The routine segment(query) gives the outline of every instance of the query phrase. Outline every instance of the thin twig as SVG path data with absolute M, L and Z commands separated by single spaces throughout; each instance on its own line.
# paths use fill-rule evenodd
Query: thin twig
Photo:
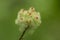
M 19 39 L 19 40 L 23 40 L 22 39 L 25 33 L 29 27 L 29 24 L 28 27 L 26 27 L 21 36 Z

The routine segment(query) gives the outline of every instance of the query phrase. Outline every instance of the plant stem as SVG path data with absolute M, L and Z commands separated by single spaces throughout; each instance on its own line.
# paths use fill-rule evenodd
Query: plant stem
M 29 25 L 28 25 L 23 32 L 20 38 L 19 39 L 19 40 L 23 40 L 22 39 L 25 33 L 29 27 Z

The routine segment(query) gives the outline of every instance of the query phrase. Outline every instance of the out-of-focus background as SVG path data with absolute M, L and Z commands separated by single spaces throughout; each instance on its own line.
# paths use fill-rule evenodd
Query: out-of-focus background
M 41 18 L 42 22 L 39 28 L 37 28 L 37 29 L 33 35 L 30 35 L 32 36 L 25 34 L 27 35 L 23 38 L 26 40 L 60 40 L 60 0 L 0 0 L 0 40 L 18 40 L 18 38 L 20 34 L 19 33 L 19 27 L 14 23 L 16 22 L 14 22 L 17 16 L 18 11 L 22 8 L 28 9 L 29 8 L 32 6 L 37 9 L 35 10 L 38 11 L 39 11 L 41 15 Z

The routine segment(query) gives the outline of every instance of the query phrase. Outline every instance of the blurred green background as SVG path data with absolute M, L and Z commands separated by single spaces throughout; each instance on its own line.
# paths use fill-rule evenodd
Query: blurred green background
M 0 40 L 18 40 L 19 34 L 20 36 L 19 31 L 19 27 L 14 23 L 16 22 L 14 22 L 17 16 L 18 11 L 22 8 L 28 9 L 29 8 L 32 6 L 35 8 L 36 8 L 36 10 L 40 12 L 41 16 L 41 20 L 42 20 L 41 26 L 37 29 L 33 35 L 31 35 L 31 36 L 26 34 L 25 38 L 23 39 L 28 40 L 60 40 L 60 0 L 0 0 Z

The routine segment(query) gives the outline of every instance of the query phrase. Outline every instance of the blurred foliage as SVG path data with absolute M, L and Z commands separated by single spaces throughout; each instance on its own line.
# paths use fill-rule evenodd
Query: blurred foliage
M 16 24 L 15 26 L 15 22 L 14 22 L 17 16 L 17 12 L 22 8 L 28 9 L 29 8 L 32 6 L 36 8 L 36 10 L 40 12 L 41 14 L 41 18 L 42 22 L 40 27 L 36 30 L 34 34 L 32 35 L 31 36 L 26 34 L 26 37 L 23 39 L 28 40 L 60 40 L 60 0 L 0 0 L 0 40 L 18 40 L 19 34 L 20 36 L 19 32 L 19 28 Z

